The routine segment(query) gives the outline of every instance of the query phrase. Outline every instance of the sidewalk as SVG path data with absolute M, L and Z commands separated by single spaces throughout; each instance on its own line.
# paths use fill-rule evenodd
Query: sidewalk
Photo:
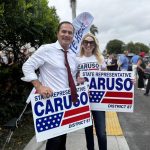
M 86 144 L 84 130 L 82 129 L 83 130 L 79 130 L 75 132 L 69 133 L 67 137 L 67 150 L 86 150 Z M 108 150 L 129 150 L 129 148 L 127 143 L 124 137 L 125 136 L 107 136 Z M 42 142 L 36 143 L 36 142 L 35 135 L 24 149 L 25 150 L 45 150 L 45 146 L 46 142 Z M 95 150 L 98 150 L 98 144 L 96 139 L 96 135 L 94 135 L 95 141 Z
M 107 140 L 108 150 L 129 150 L 129 148 L 125 138 L 123 135 L 119 122 L 118 118 L 116 114 L 117 113 L 109 112 L 108 112 L 106 116 L 107 130 Z M 67 150 L 88 150 L 86 149 L 86 145 L 84 129 L 82 129 L 75 132 L 69 133 L 67 135 Z M 46 141 L 37 143 L 35 137 L 36 136 L 34 136 L 27 145 L 24 149 L 25 150 L 45 150 L 45 147 Z M 94 134 L 95 146 L 95 150 L 98 150 L 98 146 L 96 134 Z

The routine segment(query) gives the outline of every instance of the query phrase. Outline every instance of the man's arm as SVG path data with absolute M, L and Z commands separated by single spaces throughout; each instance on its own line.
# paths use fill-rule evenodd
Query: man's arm
M 49 97 L 51 94 L 52 96 L 52 89 L 43 85 L 42 84 L 38 79 L 38 77 L 35 71 L 36 70 L 41 66 L 44 65 L 45 61 L 45 51 L 44 47 L 40 47 L 27 61 L 23 64 L 22 68 L 24 76 L 25 77 L 21 78 L 22 80 L 27 82 L 31 82 L 35 88 L 37 92 L 37 93 L 41 94 L 44 98 Z

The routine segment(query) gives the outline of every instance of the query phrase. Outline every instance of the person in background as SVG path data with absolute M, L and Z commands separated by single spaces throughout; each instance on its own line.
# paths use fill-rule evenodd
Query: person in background
M 22 69 L 25 77 L 22 78 L 23 81 L 30 82 L 32 83 L 38 93 L 44 97 L 48 97 L 52 95 L 53 91 L 59 91 L 63 89 L 69 88 L 68 78 L 67 70 L 65 64 L 65 60 L 64 51 L 67 51 L 68 60 L 71 70 L 72 75 L 75 81 L 76 79 L 77 65 L 76 57 L 69 50 L 69 46 L 71 43 L 73 39 L 74 33 L 74 28 L 72 24 L 69 22 L 65 21 L 60 23 L 58 27 L 57 36 L 58 40 L 55 43 L 42 45 L 43 46 L 39 47 L 37 51 L 36 50 L 23 65 Z M 46 144 L 46 150 L 66 150 L 66 134 L 59 136 L 49 139 L 48 140 Z M 38 69 L 39 69 L 40 75 L 39 79 L 37 75 L 34 71 Z
M 140 55 L 140 57 L 137 63 L 137 67 L 138 77 L 138 89 L 145 90 L 144 85 L 144 74 L 146 66 L 146 65 L 143 60 L 143 57 L 146 55 L 144 54 L 146 53 L 142 52 L 138 55 Z
M 81 66 L 84 66 L 87 62 L 87 64 L 91 63 L 96 64 L 93 66 L 97 66 L 97 67 L 93 69 L 100 70 L 106 70 L 106 64 L 104 58 L 101 54 L 99 48 L 99 46 L 97 40 L 94 35 L 90 34 L 88 34 L 84 36 L 82 42 L 81 41 L 80 53 L 80 57 L 78 57 L 79 67 L 80 68 L 84 68 Z M 92 112 L 93 119 L 96 131 L 97 138 L 98 140 L 99 150 L 107 150 L 107 143 L 106 128 L 105 111 L 96 111 L 92 110 L 91 112 Z M 94 150 L 94 141 L 93 128 L 93 124 L 92 126 L 86 127 L 85 130 L 86 139 L 87 147 L 88 150 Z
M 117 56 L 114 54 L 112 54 L 112 58 L 111 65 L 109 65 L 109 70 L 112 71 L 117 71 L 118 67 L 117 60 Z M 108 66 L 107 65 L 107 67 L 108 67 Z
M 128 71 L 129 64 L 129 60 L 127 56 L 128 56 L 128 51 L 124 51 L 124 54 L 121 55 L 118 60 L 118 67 L 119 67 L 121 71 Z
M 146 96 L 150 95 L 149 94 L 150 88 L 150 63 L 149 61 L 147 68 L 145 69 L 145 73 L 147 73 L 148 79 L 147 85 L 146 86 L 146 90 L 144 94 Z
M 110 70 L 112 63 L 112 57 L 113 57 L 111 53 L 108 58 L 106 63 L 107 65 L 107 70 Z
M 139 59 L 140 56 L 139 55 L 138 56 L 136 52 L 135 54 L 131 59 L 132 66 L 132 70 L 134 73 L 134 78 L 137 79 L 137 63 Z

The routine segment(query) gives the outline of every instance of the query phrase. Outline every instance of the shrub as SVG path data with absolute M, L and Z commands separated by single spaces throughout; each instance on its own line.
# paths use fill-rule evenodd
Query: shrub
M 25 105 L 26 100 L 32 88 L 32 85 L 28 83 L 21 81 L 21 79 L 20 79 L 23 75 L 22 73 L 21 66 L 17 64 L 15 64 L 11 66 L 0 66 L 0 117 L 0 125 L 4 124 L 5 123 L 14 117 L 18 117 L 22 111 Z

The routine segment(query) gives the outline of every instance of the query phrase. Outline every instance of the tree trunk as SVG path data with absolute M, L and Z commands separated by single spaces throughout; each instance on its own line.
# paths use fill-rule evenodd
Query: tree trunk
M 71 4 L 72 12 L 72 20 L 76 18 L 76 0 L 71 0 Z

